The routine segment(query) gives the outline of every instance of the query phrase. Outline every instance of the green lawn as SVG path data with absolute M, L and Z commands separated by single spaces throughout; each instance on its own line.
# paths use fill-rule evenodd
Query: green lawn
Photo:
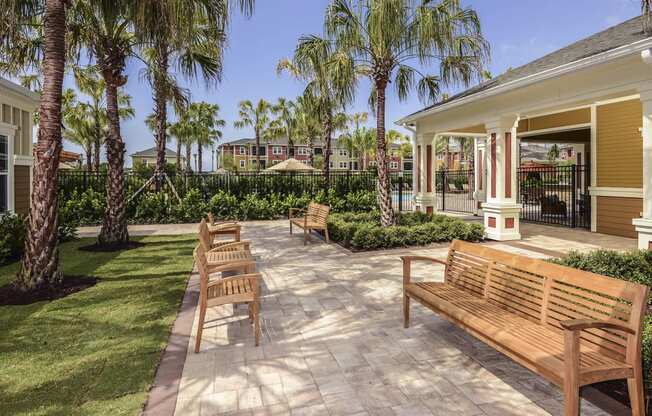
M 155 369 L 183 295 L 187 278 L 192 265 L 192 250 L 197 241 L 195 236 L 162 236 L 137 239 L 146 245 L 129 251 L 110 253 L 93 253 L 78 251 L 78 247 L 90 244 L 94 240 L 84 239 L 64 244 L 61 251 L 61 262 L 65 275 L 93 275 L 100 279 L 97 285 L 62 299 L 23 306 L 0 306 L 0 415 L 137 415 L 146 398 L 146 392 L 153 380 Z M 4 285 L 13 278 L 19 264 L 15 263 L 0 268 L 0 285 Z

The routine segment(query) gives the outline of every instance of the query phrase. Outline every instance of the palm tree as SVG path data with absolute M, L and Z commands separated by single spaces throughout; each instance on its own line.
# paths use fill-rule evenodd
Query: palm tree
M 63 94 L 63 117 L 63 138 L 81 147 L 84 151 L 86 159 L 86 169 L 90 171 L 92 167 L 93 126 L 92 114 L 90 106 L 86 103 L 78 102 L 74 90 L 70 89 L 66 89 Z
M 558 145 L 554 143 L 548 151 L 547 154 L 548 161 L 552 163 L 558 159 L 560 155 L 560 149 Z
M 331 0 L 326 13 L 325 23 L 326 31 L 339 53 L 348 55 L 358 73 L 366 75 L 372 81 L 373 89 L 370 102 L 374 104 L 377 124 L 376 155 L 379 184 L 378 194 L 382 225 L 386 226 L 395 223 L 389 190 L 388 162 L 385 135 L 385 122 L 386 90 L 390 81 L 394 84 L 399 99 L 404 100 L 415 85 L 421 99 L 433 101 L 438 97 L 441 85 L 456 83 L 467 85 L 475 78 L 479 78 L 489 48 L 481 33 L 479 20 L 475 11 L 469 8 L 462 8 L 459 0 L 444 0 L 437 2 L 430 0 L 358 0 L 355 7 L 350 0 Z M 434 63 L 439 63 L 439 75 L 424 74 L 410 64 L 417 62 L 423 67 L 429 67 Z
M 322 139 L 326 147 L 324 154 L 324 164 L 325 186 L 329 187 L 330 170 L 331 139 L 335 129 L 334 124 L 335 113 L 346 106 L 353 98 L 355 83 L 355 75 L 349 59 L 342 59 L 347 57 L 341 54 L 336 54 L 331 42 L 318 36 L 312 35 L 300 38 L 292 60 L 284 59 L 277 64 L 277 72 L 287 71 L 300 80 L 307 82 L 305 92 L 313 97 L 322 126 Z
M 39 111 L 39 125 L 34 164 L 31 198 L 24 253 L 15 282 L 16 287 L 24 291 L 53 288 L 61 284 L 62 276 L 59 267 L 59 256 L 57 240 L 58 218 L 57 178 L 62 140 L 62 94 L 66 59 L 67 7 L 70 3 L 65 0 L 8 0 L 3 3 L 3 9 L 0 13 L 0 61 L 7 65 L 4 69 L 19 71 L 30 67 L 38 69 L 43 78 Z M 35 32 L 44 36 L 36 38 Z
M 205 102 L 191 103 L 188 109 L 188 116 L 190 120 L 193 137 L 197 146 L 198 168 L 200 174 L 203 170 L 203 147 L 212 145 L 216 139 L 222 138 L 222 132 L 218 129 L 227 125 L 223 119 L 218 118 L 218 114 L 220 109 L 217 104 L 210 104 Z
M 107 204 L 98 240 L 99 245 L 122 246 L 129 242 L 125 204 L 124 157 L 125 145 L 120 132 L 119 89 L 127 83 L 127 77 L 124 73 L 127 59 L 134 56 L 138 46 L 134 31 L 134 17 L 136 2 L 125 0 L 98 0 L 86 2 L 74 2 L 71 10 L 72 22 L 70 30 L 71 50 L 78 56 L 83 49 L 95 61 L 105 83 L 108 129 L 106 145 L 108 167 L 107 186 Z
M 269 129 L 271 121 L 270 116 L 272 105 L 263 99 L 260 99 L 255 106 L 250 100 L 243 101 L 239 103 L 239 120 L 234 122 L 234 127 L 241 129 L 249 126 L 254 128 L 256 152 L 256 170 L 260 172 L 260 139 L 268 134 L 267 130 Z
M 652 34 L 652 0 L 641 0 L 641 8 L 643 16 L 643 29 L 646 34 Z
M 321 133 L 320 119 L 318 105 L 314 97 L 311 93 L 307 92 L 297 98 L 295 112 L 296 128 L 296 132 L 299 137 L 305 138 L 309 148 L 309 164 L 314 167 L 314 145 L 316 141 Z
M 287 144 L 288 157 L 294 157 L 294 153 L 295 153 L 293 137 L 296 129 L 295 106 L 294 102 L 282 97 L 278 98 L 277 102 L 272 108 L 272 113 L 277 116 L 276 122 L 280 125 L 282 130 L 287 138 L 288 143 Z

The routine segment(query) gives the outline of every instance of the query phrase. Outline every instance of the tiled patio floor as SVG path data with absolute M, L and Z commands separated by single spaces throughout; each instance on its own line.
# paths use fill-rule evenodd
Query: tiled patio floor
M 327 245 L 313 236 L 313 243 L 304 248 L 300 235 L 290 236 L 285 221 L 245 224 L 244 238 L 251 240 L 258 267 L 264 278 L 262 307 L 263 339 L 261 347 L 253 347 L 253 335 L 244 306 L 216 308 L 209 311 L 200 354 L 189 349 L 179 389 L 175 415 L 349 415 L 535 415 L 561 414 L 561 394 L 557 388 L 417 304 L 412 307 L 413 318 L 411 328 L 403 330 L 400 310 L 401 266 L 398 256 L 405 252 L 445 257 L 446 247 L 375 252 L 353 254 L 334 244 Z M 603 415 L 608 414 L 586 401 L 582 401 L 582 415 Z M 526 251 L 527 247 L 493 243 L 499 247 L 537 256 L 545 256 L 541 251 Z M 431 275 L 432 270 L 416 266 L 416 278 Z M 194 335 L 189 344 L 194 346 Z

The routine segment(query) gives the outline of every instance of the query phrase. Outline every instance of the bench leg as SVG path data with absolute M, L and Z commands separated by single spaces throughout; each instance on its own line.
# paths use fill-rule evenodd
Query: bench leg
M 641 369 L 640 365 L 635 367 L 634 372 L 635 373 L 634 378 L 627 379 L 628 388 L 629 392 L 631 407 L 633 416 L 645 416 L 645 405 L 643 385 L 642 369 Z
M 327 245 L 329 242 L 329 236 L 328 229 L 326 228 L 324 229 L 325 233 L 325 238 Z
M 579 416 L 580 412 L 580 398 L 579 394 L 580 390 L 579 381 L 580 357 L 580 331 L 565 330 L 564 333 L 564 344 L 565 348 L 564 355 L 565 373 L 563 391 L 564 389 L 564 416 Z
M 404 328 L 409 328 L 410 324 L 410 301 L 409 296 L 408 296 L 404 294 L 403 297 L 403 310 L 404 324 Z
M 200 310 L 198 326 L 196 337 L 195 349 L 195 353 L 199 353 L 201 342 L 202 335 L 203 331 L 204 322 L 205 318 L 206 308 L 202 306 L 200 306 Z
M 290 222 L 290 233 L 292 236 L 293 232 L 293 228 L 291 220 Z
M 307 243 L 309 238 L 309 230 L 310 229 L 306 228 L 304 230 L 304 247 Z
M 261 333 L 260 320 L 260 304 L 258 300 L 254 302 L 253 303 L 254 326 L 255 346 L 259 346 L 260 342 Z

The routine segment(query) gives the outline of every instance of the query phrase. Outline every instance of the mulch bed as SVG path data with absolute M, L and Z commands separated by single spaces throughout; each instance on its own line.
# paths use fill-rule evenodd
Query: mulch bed
M 0 287 L 0 306 L 13 305 L 27 305 L 38 302 L 59 299 L 86 289 L 95 285 L 98 281 L 97 277 L 88 276 L 64 276 L 62 283 L 59 287 L 53 289 L 47 288 L 29 292 L 23 292 L 19 290 L 11 283 Z
M 146 244 L 141 242 L 135 241 L 130 241 L 125 244 L 99 244 L 97 243 L 90 245 L 80 247 L 77 249 L 81 251 L 94 252 L 112 252 L 135 249 L 142 247 Z

